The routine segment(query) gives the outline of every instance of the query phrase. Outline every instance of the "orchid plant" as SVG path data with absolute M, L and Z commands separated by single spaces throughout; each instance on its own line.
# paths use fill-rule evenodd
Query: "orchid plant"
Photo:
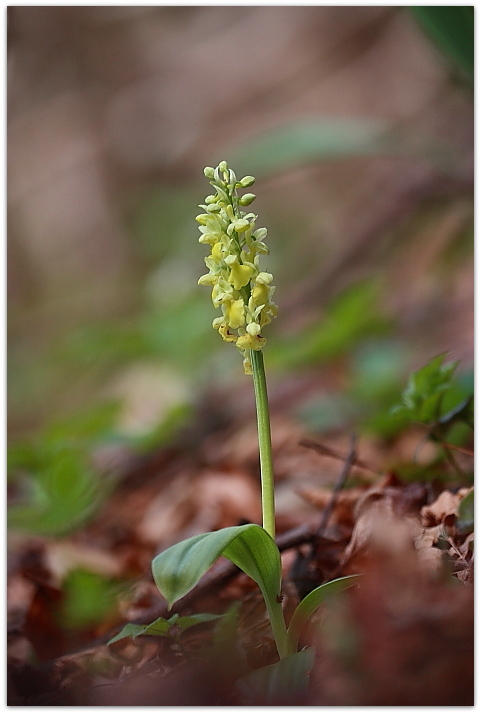
M 169 608 L 190 591 L 220 556 L 226 557 L 257 583 L 264 598 L 279 657 L 278 665 L 284 667 L 285 658 L 302 656 L 307 670 L 312 664 L 312 653 L 298 652 L 299 640 L 304 625 L 326 598 L 353 585 L 356 576 L 347 576 L 321 585 L 308 594 L 298 606 L 287 627 L 283 614 L 281 587 L 282 569 L 280 552 L 275 541 L 275 519 L 274 482 L 268 397 L 262 350 L 266 344 L 264 329 L 278 313 L 272 298 L 275 289 L 272 274 L 260 269 L 260 258 L 270 252 L 266 244 L 267 228 L 256 228 L 257 215 L 241 210 L 252 204 L 256 197 L 250 191 L 239 196 L 239 191 L 250 188 L 256 179 L 249 175 L 239 180 L 224 160 L 216 168 L 208 167 L 203 171 L 214 190 L 200 206 L 203 211 L 196 217 L 201 235 L 198 242 L 209 246 L 210 254 L 204 259 L 209 272 L 199 279 L 199 284 L 211 287 L 213 305 L 223 313 L 214 319 L 213 326 L 225 341 L 234 343 L 242 354 L 245 374 L 252 375 L 257 413 L 263 526 L 252 524 L 231 527 L 195 536 L 174 545 L 156 556 L 152 563 L 153 577 Z M 169 621 L 159 618 L 148 627 L 127 625 L 115 638 L 169 632 Z M 267 667 L 270 677 L 280 674 Z

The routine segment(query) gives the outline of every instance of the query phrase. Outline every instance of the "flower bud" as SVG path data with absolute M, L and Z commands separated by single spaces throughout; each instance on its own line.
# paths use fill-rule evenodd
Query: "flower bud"
M 246 176 L 239 181 L 241 187 L 246 188 L 247 188 L 253 185 L 255 181 L 255 177 L 251 176 Z
M 207 220 L 209 217 L 209 215 L 207 214 L 200 214 L 195 217 L 195 220 L 202 225 L 206 225 Z
M 212 203 L 207 206 L 207 211 L 210 213 L 216 213 L 220 212 L 221 208 L 217 203 Z
M 246 230 L 250 227 L 250 222 L 244 219 L 239 219 L 234 222 L 234 228 L 238 233 L 242 232 Z
M 215 284 L 216 279 L 213 275 L 209 273 L 204 275 L 199 278 L 198 283 L 200 285 L 205 285 L 210 286 Z
M 218 166 L 220 171 L 222 172 L 226 172 L 228 170 L 228 166 L 226 161 L 221 161 Z
M 260 285 L 270 285 L 273 279 L 273 275 L 269 273 L 265 272 L 259 272 L 259 273 L 256 278 L 256 283 Z
M 239 198 L 239 204 L 243 206 L 247 206 L 251 204 L 255 199 L 256 195 L 252 193 L 248 193 L 243 196 Z
M 214 177 L 214 169 L 211 167 L 205 167 L 204 170 L 204 176 L 209 179 L 213 179 Z
M 260 324 L 259 326 L 256 322 L 252 322 L 247 325 L 246 330 L 251 336 L 257 336 L 260 332 L 261 331 Z
M 256 240 L 260 240 L 262 241 L 267 235 L 267 229 L 265 228 L 259 228 L 252 234 L 253 236 Z

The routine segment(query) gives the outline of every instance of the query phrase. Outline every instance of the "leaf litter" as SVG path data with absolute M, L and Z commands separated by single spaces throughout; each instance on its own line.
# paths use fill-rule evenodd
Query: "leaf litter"
M 153 582 L 149 563 L 158 552 L 186 537 L 242 523 L 260 522 L 255 437 L 243 416 L 193 423 L 177 440 L 140 458 L 127 457 L 124 472 L 97 515 L 88 523 L 62 539 L 12 533 L 8 594 L 9 638 L 9 699 L 13 705 L 242 705 L 236 680 L 254 669 L 276 662 L 276 652 L 263 602 L 254 582 L 221 559 L 191 592 L 168 613 L 166 604 Z M 470 705 L 473 697 L 473 528 L 469 515 L 471 487 L 455 483 L 447 465 L 440 465 L 446 477 L 427 481 L 405 481 L 397 465 L 406 461 L 419 433 L 407 430 L 389 443 L 360 438 L 342 488 L 335 490 L 349 453 L 346 437 L 333 432 L 324 444 L 302 431 L 297 423 L 276 411 L 273 418 L 274 459 L 279 499 L 278 529 L 283 568 L 283 607 L 287 621 L 303 595 L 320 584 L 344 575 L 363 573 L 362 583 L 322 607 L 301 634 L 301 646 L 315 646 L 310 688 L 288 703 L 307 705 Z M 106 645 L 129 621 L 139 627 L 176 613 L 183 617 L 205 612 L 213 615 L 167 637 L 137 636 Z M 72 577 L 80 590 L 75 597 L 90 598 L 98 607 L 95 617 L 69 621 L 64 613 L 76 610 Z

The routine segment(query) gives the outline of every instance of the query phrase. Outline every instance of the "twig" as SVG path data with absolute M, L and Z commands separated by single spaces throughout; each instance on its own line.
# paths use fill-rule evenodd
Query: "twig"
M 325 509 L 320 523 L 316 533 L 316 539 L 319 539 L 325 531 L 327 524 L 338 501 L 340 491 L 343 489 L 350 474 L 353 465 L 357 462 L 355 449 L 356 445 L 356 435 L 353 433 L 350 440 L 350 448 L 337 482 L 333 490 L 330 500 Z M 312 553 L 314 553 L 315 547 L 315 543 L 312 544 Z
M 307 439 L 303 439 L 299 441 L 299 445 L 316 451 L 322 455 L 339 460 L 345 461 L 346 457 L 342 454 L 323 444 Z M 377 476 L 381 473 L 362 460 L 355 457 L 351 465 L 368 472 Z

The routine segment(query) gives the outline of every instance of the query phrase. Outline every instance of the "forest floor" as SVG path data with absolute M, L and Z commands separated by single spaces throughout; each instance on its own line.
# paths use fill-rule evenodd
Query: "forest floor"
M 169 612 L 153 581 L 150 566 L 152 557 L 163 548 L 191 535 L 260 519 L 257 449 L 254 413 L 239 389 L 206 396 L 187 426 L 173 442 L 140 458 L 122 454 L 119 480 L 93 519 L 72 534 L 61 538 L 12 535 L 8 587 L 9 629 L 9 704 L 33 706 L 58 705 L 185 705 L 189 706 L 263 704 L 251 691 L 251 700 L 242 699 L 234 681 L 247 671 L 276 661 L 276 653 L 262 599 L 254 582 L 225 560 L 218 562 L 191 592 L 176 604 L 170 614 L 225 613 L 235 602 L 240 604 L 236 633 L 219 638 L 218 620 L 201 624 L 167 638 L 144 636 L 106 645 L 126 621 L 146 624 Z M 424 433 L 414 427 L 387 441 L 355 437 L 333 432 L 321 442 L 284 415 L 285 400 L 294 400 L 299 384 L 272 390 L 272 429 L 278 505 L 277 530 L 283 565 L 283 604 L 287 619 L 301 597 L 321 583 L 342 575 L 363 573 L 362 584 L 328 603 L 304 634 L 302 644 L 312 644 L 317 652 L 309 690 L 281 704 L 322 705 L 472 705 L 474 684 L 473 545 L 472 524 L 462 523 L 457 506 L 472 487 L 458 478 L 447 461 L 438 464 L 442 478 L 405 480 L 400 469 L 416 457 L 418 466 L 431 461 L 435 447 L 431 442 L 419 449 Z M 94 622 L 82 616 L 82 598 L 99 603 L 108 591 L 96 586 L 95 577 L 110 584 L 109 597 Z M 459 467 L 469 473 L 473 463 L 470 449 L 453 449 Z M 88 589 L 82 591 L 82 576 L 90 578 Z

